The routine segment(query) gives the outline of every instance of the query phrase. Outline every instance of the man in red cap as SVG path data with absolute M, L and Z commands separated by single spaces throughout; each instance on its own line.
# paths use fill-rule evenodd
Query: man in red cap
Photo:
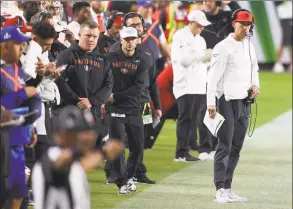
M 219 43 L 214 48 L 208 76 L 207 95 L 207 106 L 209 117 L 214 118 L 219 112 L 225 119 L 217 134 L 218 138 L 218 142 L 214 160 L 214 181 L 216 188 L 216 194 L 215 201 L 219 203 L 225 203 L 247 201 L 247 199 L 236 195 L 231 189 L 232 182 L 234 171 L 237 165 L 248 127 L 248 119 L 250 115 L 251 104 L 255 103 L 255 98 L 259 92 L 259 79 L 258 72 L 259 68 L 254 47 L 249 38 L 252 34 L 252 29 L 254 22 L 253 16 L 248 10 L 240 9 L 234 12 L 232 18 L 232 25 L 234 28 L 234 33 L 232 33 L 225 39 Z M 218 100 L 216 108 L 216 96 Z
M 121 12 L 115 11 L 111 11 L 111 13 L 110 13 L 107 21 L 105 33 L 101 31 L 99 36 L 98 43 L 99 49 L 102 54 L 109 52 L 110 46 L 119 41 L 119 33 L 121 30 L 123 26 L 123 21 L 122 21 L 124 14 Z

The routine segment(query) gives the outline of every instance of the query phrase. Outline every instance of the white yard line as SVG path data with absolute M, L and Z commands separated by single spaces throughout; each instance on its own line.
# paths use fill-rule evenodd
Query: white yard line
M 117 209 L 194 209 L 216 209 L 221 208 L 250 209 L 287 209 L 292 208 L 292 113 L 291 111 L 284 114 L 255 130 L 254 134 L 251 138 L 247 138 L 242 151 L 240 161 L 235 173 L 233 188 L 239 195 L 247 197 L 250 200 L 246 203 L 241 203 L 225 205 L 220 205 L 213 202 L 215 191 L 213 183 L 213 166 L 212 162 L 201 162 L 193 165 L 165 178 L 164 180 L 116 206 Z

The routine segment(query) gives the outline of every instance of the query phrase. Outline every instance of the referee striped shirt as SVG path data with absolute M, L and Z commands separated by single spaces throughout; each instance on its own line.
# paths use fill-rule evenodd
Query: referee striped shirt
M 52 163 L 61 155 L 62 149 L 58 147 L 51 147 L 47 152 L 35 165 L 33 170 L 32 177 L 32 185 L 33 193 L 34 197 L 35 209 L 90 209 L 90 199 L 89 188 L 87 178 L 85 173 L 82 167 L 78 161 L 74 161 L 71 165 L 69 170 L 63 171 L 55 171 L 52 167 Z

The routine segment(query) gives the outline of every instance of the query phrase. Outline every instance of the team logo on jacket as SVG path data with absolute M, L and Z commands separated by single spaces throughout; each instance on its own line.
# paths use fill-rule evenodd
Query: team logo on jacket
M 87 65 L 84 66 L 85 71 L 89 71 L 89 66 Z
M 122 68 L 121 71 L 122 74 L 127 74 L 128 73 L 128 69 L 124 68 Z

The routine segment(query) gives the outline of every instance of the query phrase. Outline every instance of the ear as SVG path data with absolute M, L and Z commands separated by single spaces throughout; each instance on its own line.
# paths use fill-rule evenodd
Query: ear
M 32 35 L 32 40 L 36 42 L 38 41 L 38 37 L 36 35 Z
M 232 23 L 232 27 L 235 28 L 236 22 L 234 20 Z

